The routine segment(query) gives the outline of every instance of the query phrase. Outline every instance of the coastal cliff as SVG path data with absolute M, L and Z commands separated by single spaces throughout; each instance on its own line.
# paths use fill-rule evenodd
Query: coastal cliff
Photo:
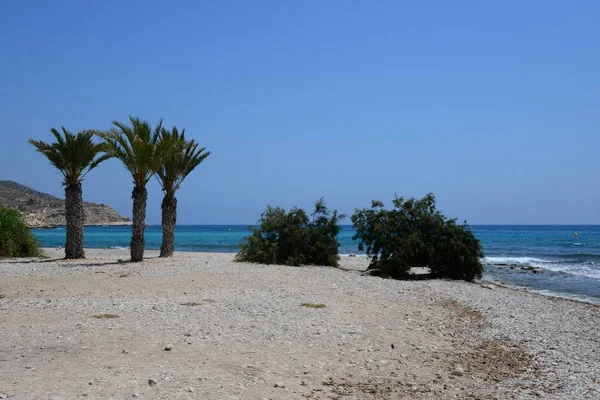
M 31 228 L 46 228 L 66 224 L 65 213 L 64 200 L 49 194 L 43 193 L 12 181 L 0 181 L 0 205 L 14 209 L 20 212 L 26 224 Z M 121 215 L 111 208 L 103 204 L 99 204 L 84 202 L 85 220 L 85 225 L 131 225 L 131 220 Z

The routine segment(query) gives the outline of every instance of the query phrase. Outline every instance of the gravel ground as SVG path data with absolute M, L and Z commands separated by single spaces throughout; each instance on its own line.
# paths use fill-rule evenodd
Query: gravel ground
M 0 399 L 71 399 L 76 398 L 111 399 L 437 399 L 454 398 L 501 399 L 518 398 L 571 399 L 600 399 L 600 307 L 486 284 L 443 281 L 396 281 L 359 275 L 366 266 L 366 259 L 343 257 L 341 268 L 264 266 L 233 262 L 233 254 L 179 253 L 170 260 L 159 259 L 156 252 L 147 252 L 148 259 L 138 264 L 118 262 L 128 256 L 127 250 L 88 250 L 86 261 L 60 261 L 61 251 L 47 250 L 47 260 L 0 260 Z

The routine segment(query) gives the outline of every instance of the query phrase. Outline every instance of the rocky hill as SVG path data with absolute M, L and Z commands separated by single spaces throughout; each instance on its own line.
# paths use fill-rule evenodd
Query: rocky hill
M 39 192 L 26 186 L 10 181 L 0 181 L 0 204 L 16 210 L 22 214 L 27 225 L 33 228 L 38 228 L 49 227 L 66 224 L 65 217 L 64 200 L 46 193 Z M 85 225 L 131 225 L 131 221 L 106 205 L 84 202 L 85 220 Z

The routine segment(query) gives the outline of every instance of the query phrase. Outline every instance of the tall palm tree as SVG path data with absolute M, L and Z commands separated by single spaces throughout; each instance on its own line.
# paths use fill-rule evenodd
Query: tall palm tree
M 29 143 L 33 145 L 37 151 L 44 155 L 54 167 L 58 169 L 63 176 L 63 186 L 65 186 L 66 241 L 65 248 L 65 258 L 70 259 L 84 258 L 83 238 L 84 214 L 82 192 L 82 182 L 87 173 L 111 156 L 103 153 L 105 145 L 92 142 L 93 131 L 82 131 L 74 135 L 62 126 L 62 135 L 53 127 L 50 131 L 57 141 L 53 143 L 46 143 L 42 141 L 30 139 Z
M 114 127 L 104 132 L 95 133 L 106 142 L 107 154 L 115 157 L 121 161 L 125 167 L 132 175 L 134 186 L 132 193 L 133 207 L 132 237 L 130 246 L 131 260 L 135 262 L 143 260 L 145 245 L 144 235 L 147 197 L 146 185 L 162 164 L 163 160 L 172 150 L 172 144 L 168 141 L 159 141 L 159 135 L 162 129 L 162 119 L 153 130 L 148 122 L 135 117 L 130 116 L 129 120 L 130 124 L 113 121 Z
M 193 140 L 185 140 L 185 129 L 179 132 L 176 126 L 170 131 L 166 129 L 162 129 L 160 135 L 160 140 L 170 142 L 173 150 L 170 157 L 166 158 L 157 172 L 156 175 L 164 193 L 164 195 L 161 207 L 162 211 L 162 243 L 160 253 L 160 257 L 169 257 L 173 255 L 175 230 L 177 215 L 177 201 L 175 194 L 187 176 L 211 154 L 205 147 L 201 147 Z

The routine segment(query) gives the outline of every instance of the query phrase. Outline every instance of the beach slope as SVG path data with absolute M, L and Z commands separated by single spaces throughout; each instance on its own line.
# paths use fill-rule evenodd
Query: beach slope
M 86 250 L 86 261 L 63 261 L 59 250 L 46 250 L 49 259 L 0 261 L 0 394 L 22 399 L 118 398 L 289 399 L 388 399 L 503 398 L 588 399 L 600 398 L 600 307 L 477 283 L 441 281 L 398 281 L 362 276 L 358 271 L 366 267 L 366 259 L 342 257 L 341 268 L 265 266 L 233 262 L 233 254 L 179 253 L 172 259 L 159 259 L 156 252 L 147 252 L 147 261 L 127 264 L 128 250 Z

